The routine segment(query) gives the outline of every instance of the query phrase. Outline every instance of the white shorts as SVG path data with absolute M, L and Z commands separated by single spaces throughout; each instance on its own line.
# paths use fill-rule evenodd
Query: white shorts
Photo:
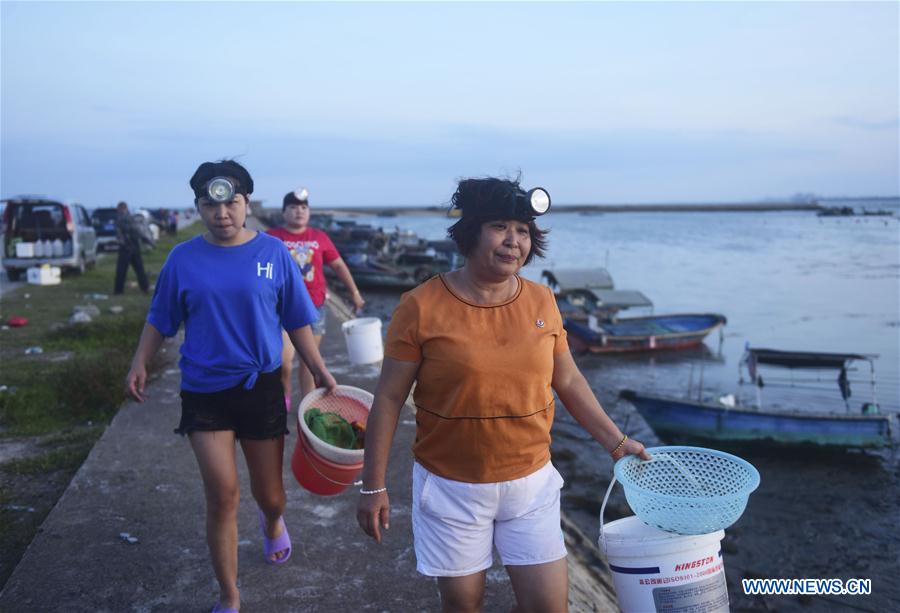
M 544 467 L 525 477 L 509 481 L 493 483 L 468 483 L 441 478 L 415 462 L 413 470 L 413 504 L 412 519 L 418 572 L 427 576 L 444 577 L 466 576 L 490 568 L 492 564 L 492 547 L 496 546 L 504 565 L 535 565 L 554 561 L 567 556 L 560 520 L 560 490 L 564 481 L 549 461 Z

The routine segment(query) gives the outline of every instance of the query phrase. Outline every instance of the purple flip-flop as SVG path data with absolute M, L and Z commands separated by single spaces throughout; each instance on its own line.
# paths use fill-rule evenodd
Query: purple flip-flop
M 267 537 L 265 529 L 265 517 L 262 511 L 258 509 L 260 528 L 264 541 L 264 551 L 266 563 L 273 565 L 281 565 L 288 561 L 292 553 L 292 545 L 285 523 L 284 525 L 283 516 L 278 519 L 283 528 L 281 533 L 276 539 L 271 539 Z M 288 552 L 280 559 L 273 559 L 273 555 L 280 551 Z
M 211 613 L 239 613 L 238 609 L 226 609 L 220 608 L 220 604 L 221 603 L 217 602 L 212 609 Z

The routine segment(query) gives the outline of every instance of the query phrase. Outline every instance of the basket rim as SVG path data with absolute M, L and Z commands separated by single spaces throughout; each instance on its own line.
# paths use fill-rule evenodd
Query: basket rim
M 315 389 L 302 399 L 297 411 L 297 417 L 298 425 L 306 437 L 315 437 L 316 444 L 320 444 L 330 451 L 338 452 L 338 455 L 348 455 L 353 456 L 362 455 L 365 449 L 345 449 L 331 444 L 315 436 L 309 429 L 304 418 L 305 413 L 313 407 L 309 406 L 316 400 L 325 395 L 327 390 L 324 387 Z M 344 385 L 337 385 L 334 392 L 346 391 L 351 391 L 355 394 L 360 393 L 369 401 L 369 409 L 371 412 L 371 405 L 374 400 L 374 396 L 369 392 L 365 390 L 354 386 Z M 314 444 L 310 438 L 309 445 L 313 446 Z
M 721 457 L 732 461 L 748 470 L 751 476 L 751 480 L 744 492 L 724 494 L 699 498 L 695 496 L 691 497 L 659 493 L 622 479 L 624 467 L 628 463 L 644 461 L 637 456 L 627 455 L 619 459 L 614 466 L 614 476 L 621 483 L 627 494 L 628 489 L 635 490 L 639 493 L 669 501 L 683 501 L 689 498 L 697 499 L 706 502 L 720 502 L 741 497 L 747 497 L 759 487 L 760 477 L 758 470 L 749 462 L 735 455 L 715 449 L 691 446 L 660 446 L 645 449 L 651 456 L 655 453 L 678 452 L 688 451 Z

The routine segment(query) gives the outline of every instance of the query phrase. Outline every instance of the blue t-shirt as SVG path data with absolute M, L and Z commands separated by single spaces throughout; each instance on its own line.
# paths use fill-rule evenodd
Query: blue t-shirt
M 283 241 L 260 232 L 256 237 L 241 245 L 226 247 L 214 245 L 199 236 L 178 245 L 170 253 L 159 275 L 147 319 L 163 336 L 174 336 L 183 321 L 185 328 L 185 340 L 181 348 L 182 389 L 197 392 L 215 392 L 242 384 L 250 390 L 260 373 L 269 372 L 281 366 L 282 329 L 291 330 L 307 325 L 319 318 L 299 271 Z

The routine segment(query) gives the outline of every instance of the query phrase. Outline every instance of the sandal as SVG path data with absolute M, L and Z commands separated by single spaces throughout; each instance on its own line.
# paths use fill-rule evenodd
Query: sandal
M 288 561 L 292 553 L 292 545 L 285 523 L 284 525 L 283 516 L 278 519 L 283 528 L 280 535 L 274 539 L 270 539 L 267 535 L 265 529 L 265 517 L 262 511 L 258 510 L 259 516 L 260 528 L 264 541 L 264 551 L 266 563 L 273 565 L 281 565 Z M 279 552 L 286 552 L 284 556 L 280 558 L 273 558 L 274 554 Z
M 220 604 L 221 603 L 217 602 L 212 609 L 211 613 L 239 613 L 238 609 L 226 609 L 220 608 Z

